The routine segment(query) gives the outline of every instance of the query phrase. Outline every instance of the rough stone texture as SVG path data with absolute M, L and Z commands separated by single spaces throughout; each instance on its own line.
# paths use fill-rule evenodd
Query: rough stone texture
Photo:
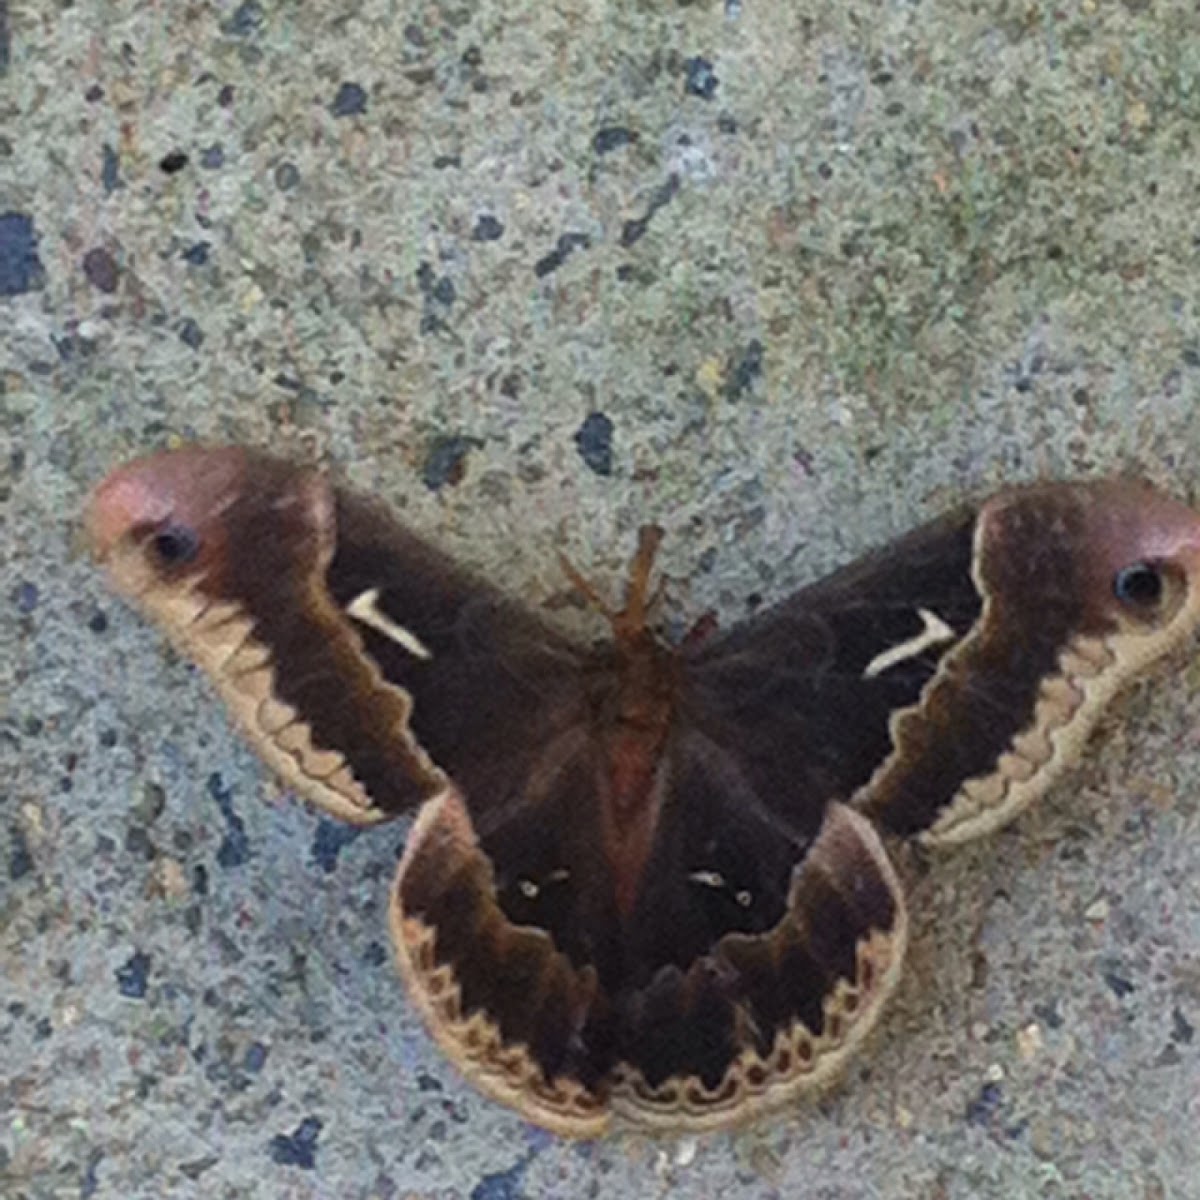
M 90 2 L 0 5 L 0 255 L 0 425 L 0 949 L 0 1191 L 7 1197 L 372 1197 L 801 1196 L 814 1200 L 1197 1200 L 1200 1115 L 1200 673 L 1194 663 L 1139 688 L 1106 725 L 1092 761 L 1041 808 L 986 844 L 908 867 L 916 926 L 910 974 L 870 1054 L 831 1097 L 745 1131 L 693 1142 L 565 1144 L 530 1128 L 464 1086 L 422 1033 L 388 963 L 383 903 L 403 829 L 342 840 L 276 790 L 233 737 L 205 685 L 109 596 L 77 545 L 84 490 L 120 458 L 182 438 L 238 439 L 325 459 L 403 508 L 409 521 L 538 603 L 563 592 L 555 552 L 616 580 L 638 522 L 664 522 L 671 611 L 684 620 L 713 605 L 728 620 L 958 499 L 1009 479 L 1135 470 L 1186 496 L 1200 485 L 1199 44 L 1192 1 L 1105 3 L 654 2 L 369 0 L 361 4 Z M 607 472 L 589 466 L 576 435 L 593 413 L 610 421 Z

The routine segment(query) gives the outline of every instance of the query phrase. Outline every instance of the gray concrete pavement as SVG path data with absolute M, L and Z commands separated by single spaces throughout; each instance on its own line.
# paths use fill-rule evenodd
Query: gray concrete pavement
M 556 552 L 616 582 L 639 522 L 663 522 L 670 609 L 684 621 L 713 605 L 727 622 L 961 498 L 1011 479 L 1136 471 L 1185 497 L 1200 493 L 1200 225 L 1197 218 L 1200 45 L 1192 3 L 876 3 L 370 0 L 358 6 L 97 1 L 0 5 L 0 946 L 0 1193 L 7 1197 L 377 1198 L 800 1197 L 810 1200 L 1198 1200 L 1200 1113 L 1200 669 L 1186 656 L 1136 690 L 1106 724 L 1086 767 L 1012 829 L 980 846 L 908 867 L 916 934 L 908 977 L 869 1052 L 832 1096 L 746 1130 L 693 1142 L 559 1143 L 466 1088 L 423 1033 L 389 963 L 383 905 L 403 829 L 381 829 L 349 841 L 278 791 L 236 739 L 204 682 L 107 593 L 76 539 L 85 489 L 119 459 L 179 439 L 239 440 L 324 459 L 399 506 L 408 521 L 536 604 L 563 592 Z

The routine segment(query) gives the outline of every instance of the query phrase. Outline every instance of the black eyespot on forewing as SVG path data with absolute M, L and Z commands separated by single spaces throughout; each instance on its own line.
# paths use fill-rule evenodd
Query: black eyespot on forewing
M 1156 610 L 1164 598 L 1164 576 L 1159 566 L 1151 562 L 1138 562 L 1123 568 L 1115 575 L 1113 582 L 1114 594 L 1121 604 L 1134 611 L 1146 613 Z
M 164 566 L 173 567 L 187 564 L 195 559 L 200 549 L 200 540 L 197 532 L 188 526 L 180 524 L 168 524 L 156 531 L 150 538 L 150 549 L 157 562 Z

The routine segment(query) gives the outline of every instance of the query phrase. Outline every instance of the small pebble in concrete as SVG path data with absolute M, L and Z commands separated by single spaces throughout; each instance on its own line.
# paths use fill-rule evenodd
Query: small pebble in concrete
M 271 1158 L 277 1163 L 306 1170 L 314 1170 L 317 1145 L 323 1122 L 317 1117 L 306 1117 L 290 1135 L 279 1134 L 272 1138 L 270 1145 Z
M 685 78 L 685 89 L 688 94 L 707 100 L 711 99 L 716 93 L 719 83 L 711 62 L 699 55 L 688 59 L 684 62 Z
M 730 401 L 737 401 L 751 391 L 763 372 L 764 350 L 762 342 L 752 338 L 730 370 L 725 388 L 725 398 Z
M 114 147 L 107 143 L 102 147 L 101 182 L 106 194 L 111 194 L 122 186 L 119 169 L 120 163 L 118 154 Z
M 268 1055 L 268 1048 L 260 1042 L 253 1042 L 246 1050 L 243 1059 L 243 1069 L 252 1074 L 256 1074 L 262 1070 Z
M 560 235 L 554 249 L 535 262 L 534 271 L 536 276 L 543 277 L 558 269 L 576 249 L 585 249 L 590 246 L 590 238 L 585 234 L 578 232 L 569 232 Z
M 136 818 L 146 824 L 151 824 L 159 818 L 165 809 L 166 805 L 166 795 L 164 789 L 159 784 L 152 782 L 146 782 L 143 786 L 140 797 L 132 807 L 132 811 Z
M 1042 1003 L 1038 1003 L 1033 1006 L 1033 1011 L 1036 1017 L 1049 1029 L 1054 1030 L 1060 1029 L 1065 1024 L 1056 1000 Z
M 254 0 L 245 0 L 220 26 L 222 32 L 229 36 L 248 38 L 258 31 L 264 23 L 264 14 L 261 4 Z
M 285 162 L 280 164 L 275 168 L 274 179 L 276 186 L 280 191 L 289 191 L 296 187 L 300 180 L 300 173 L 297 167 L 291 162 Z
M 120 994 L 131 999 L 142 999 L 146 995 L 151 959 L 149 955 L 141 951 L 136 951 L 114 972 Z
M 612 442 L 614 427 L 612 420 L 603 412 L 595 411 L 588 415 L 576 433 L 574 439 L 580 455 L 587 466 L 598 475 L 611 476 L 613 463 Z
M 189 317 L 184 319 L 179 326 L 178 334 L 182 342 L 194 350 L 199 349 L 204 340 L 204 334 L 199 325 L 194 319 Z
M 1171 1039 L 1179 1044 L 1191 1044 L 1194 1038 L 1195 1031 L 1194 1027 L 1179 1007 L 1175 1007 L 1172 1012 L 1172 1028 Z
M 474 241 L 492 241 L 499 240 L 504 232 L 504 226 L 496 217 L 490 214 L 481 214 L 477 219 L 471 235 Z
M 528 1153 L 515 1164 L 506 1170 L 484 1175 L 471 1191 L 470 1200 L 522 1200 L 524 1195 L 523 1178 L 533 1157 L 533 1153 Z
M 1136 990 L 1135 985 L 1118 970 L 1110 969 L 1103 972 L 1103 979 L 1109 988 L 1118 999 L 1124 999 Z
M 219 1162 L 220 1158 L 215 1155 L 207 1155 L 200 1158 L 181 1163 L 179 1167 L 180 1172 L 188 1178 L 194 1181 Z
M 332 103 L 331 110 L 335 117 L 343 117 L 364 114 L 367 108 L 367 95 L 364 89 L 359 84 L 352 82 L 343 82 L 340 86 Z
M 310 852 L 312 861 L 326 873 L 332 873 L 336 868 L 341 849 L 355 840 L 362 831 L 360 827 L 353 826 L 322 817 L 318 821 Z
M 105 247 L 95 247 L 86 252 L 82 263 L 84 274 L 96 289 L 107 294 L 113 294 L 118 288 L 120 272 L 116 259 Z
M 87 1200 L 96 1195 L 99 1187 L 98 1168 L 104 1157 L 104 1151 L 97 1147 L 89 1152 L 87 1163 L 80 1185 L 79 1195 L 81 1200 Z
M 621 126 L 607 126 L 598 130 L 593 136 L 592 144 L 594 152 L 599 155 L 610 153 L 619 148 L 633 143 L 636 139 L 636 135 L 628 128 Z
M 457 298 L 457 292 L 452 279 L 448 276 L 438 276 L 429 262 L 421 262 L 416 273 L 418 286 L 425 300 L 420 326 L 422 334 L 434 334 L 446 328 L 450 308 Z
M 966 1119 L 970 1124 L 987 1125 L 996 1117 L 1003 1103 L 1003 1093 L 999 1083 L 987 1082 L 980 1089 L 976 1097 L 967 1104 L 965 1115 Z
M 34 290 L 45 275 L 37 252 L 37 236 L 32 218 L 25 213 L 11 211 L 0 214 L 0 295 L 11 296 Z
M 437 491 L 446 486 L 453 486 L 460 483 L 465 474 L 467 454 L 481 443 L 477 439 L 461 435 L 447 435 L 434 438 L 428 448 L 422 474 L 423 481 L 430 490 Z
M 24 830 L 16 823 L 9 826 L 9 835 L 10 847 L 8 865 L 8 873 L 10 881 L 15 881 L 27 875 L 33 870 L 34 862 Z
M 225 783 L 220 772 L 215 772 L 209 776 L 207 787 L 210 796 L 217 804 L 226 822 L 226 831 L 217 852 L 217 863 L 226 869 L 242 865 L 251 857 L 250 848 L 243 821 L 233 808 L 232 791 Z
M 1023 1061 L 1029 1062 L 1036 1058 L 1044 1047 L 1044 1041 L 1040 1027 L 1036 1022 L 1031 1022 L 1017 1031 L 1016 1038 L 1018 1052 Z
M 627 248 L 639 241 L 648 228 L 651 220 L 658 211 L 673 199 L 678 192 L 680 183 L 678 174 L 672 173 L 663 184 L 658 187 L 650 197 L 645 213 L 640 217 L 628 220 L 623 225 L 619 240 L 621 245 Z
M 20 612 L 24 614 L 29 614 L 37 607 L 40 597 L 39 589 L 36 584 L 28 581 L 23 581 L 13 590 L 13 600 Z

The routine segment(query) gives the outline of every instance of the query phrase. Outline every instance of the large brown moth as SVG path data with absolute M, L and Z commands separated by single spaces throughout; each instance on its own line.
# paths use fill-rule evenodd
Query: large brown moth
M 530 1120 L 567 1135 L 596 1136 L 616 1122 L 653 1129 L 708 1130 L 756 1114 L 830 1078 L 871 1028 L 899 975 L 906 942 L 905 902 L 880 834 L 958 843 L 1010 821 L 1076 758 L 1102 707 L 1124 681 L 1185 639 L 1200 622 L 1200 514 L 1131 482 L 1050 483 L 1013 488 L 921 528 L 729 630 L 670 646 L 650 629 L 648 607 L 657 530 L 643 530 L 624 609 L 612 613 L 577 575 L 573 579 L 610 621 L 612 637 L 593 645 L 572 638 L 452 562 L 373 504 L 332 484 L 325 474 L 238 448 L 169 451 L 119 468 L 97 489 L 87 516 L 92 542 L 116 588 L 162 625 L 173 642 L 206 670 L 261 756 L 300 795 L 339 818 L 366 825 L 416 811 L 389 906 L 399 968 L 434 1037 L 471 1080 Z

